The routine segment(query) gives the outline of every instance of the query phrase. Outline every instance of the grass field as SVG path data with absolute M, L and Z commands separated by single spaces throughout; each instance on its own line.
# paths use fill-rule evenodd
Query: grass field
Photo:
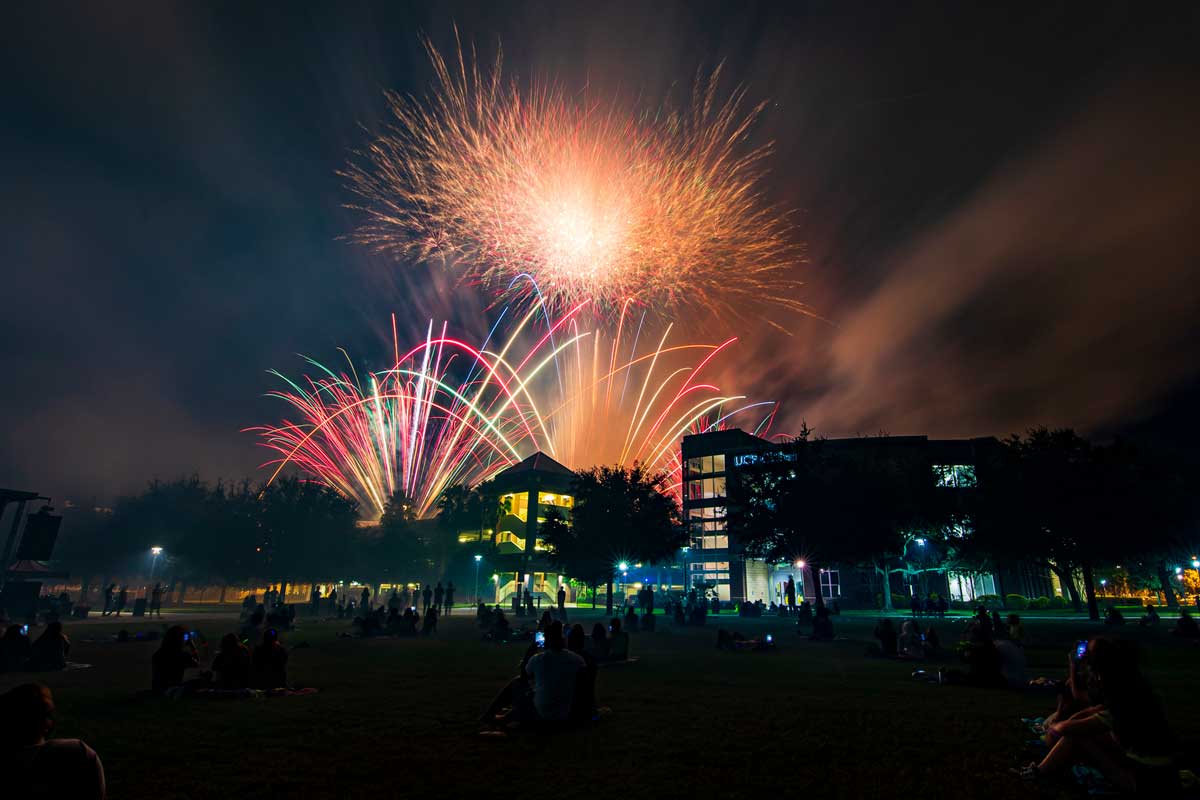
M 112 798 L 408 797 L 449 798 L 542 796 L 797 797 L 811 791 L 821 797 L 1028 797 L 1039 793 L 1006 774 L 1006 768 L 1030 759 L 1019 717 L 1041 715 L 1052 709 L 1052 694 L 934 686 L 912 680 L 908 663 L 863 658 L 874 617 L 838 617 L 836 633 L 849 639 L 825 645 L 803 641 L 781 620 L 722 618 L 705 628 L 678 629 L 662 620 L 659 632 L 633 635 L 636 663 L 601 669 L 599 698 L 613 713 L 591 729 L 496 739 L 477 735 L 476 718 L 490 698 L 514 672 L 524 647 L 480 642 L 469 611 L 442 621 L 439 636 L 426 640 L 338 640 L 344 622 L 309 623 L 286 636 L 287 645 L 310 644 L 291 653 L 290 681 L 321 689 L 316 696 L 247 701 L 171 701 L 136 696 L 149 682 L 149 662 L 156 643 L 105 641 L 122 626 L 131 631 L 160 628 L 159 623 L 90 621 L 66 628 L 74 641 L 71 660 L 94 664 L 92 669 L 45 675 L 0 675 L 0 691 L 35 678 L 53 688 L 59 710 L 58 734 L 86 739 L 104 760 Z M 1142 641 L 1147 669 L 1189 754 L 1200 744 L 1199 648 L 1182 645 L 1163 632 L 1126 627 L 1121 635 Z M 1061 676 L 1071 643 L 1100 629 L 1078 620 L 1030 619 L 1030 675 Z M 713 647 L 717 624 L 752 634 L 774 631 L 779 647 L 775 653 L 718 653 Z M 213 644 L 235 619 L 188 615 Z M 947 620 L 938 626 L 944 644 L 956 640 L 962 622 Z M 1043 796 L 1071 796 L 1070 787 L 1041 790 Z M 576 615 L 588 629 L 597 616 L 582 610 Z

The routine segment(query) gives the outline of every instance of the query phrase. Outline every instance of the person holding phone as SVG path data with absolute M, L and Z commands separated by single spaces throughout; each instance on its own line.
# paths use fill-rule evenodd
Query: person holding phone
M 0 642 L 0 672 L 14 672 L 22 670 L 32 654 L 32 646 L 27 633 L 28 627 L 14 624 L 9 626 Z
M 199 658 L 194 644 L 185 638 L 185 629 L 177 625 L 169 628 L 164 635 L 161 645 L 152 657 L 152 691 L 160 694 L 184 685 L 184 675 L 186 670 L 199 667 Z
M 526 674 L 532 679 L 533 689 L 532 703 L 538 719 L 543 721 L 562 722 L 568 719 L 575 694 L 576 682 L 579 672 L 585 668 L 585 662 L 579 655 L 567 649 L 561 621 L 553 621 L 544 635 L 544 649 L 529 660 L 525 667 Z
M 1052 743 L 1050 751 L 1041 762 L 1031 764 L 1019 771 L 1021 776 L 1029 781 L 1056 776 L 1082 761 L 1098 769 L 1123 792 L 1163 796 L 1172 784 L 1178 789 L 1178 776 L 1174 760 L 1177 744 L 1168 726 L 1161 704 L 1138 667 L 1136 653 L 1132 646 L 1103 639 L 1084 643 L 1084 656 L 1080 658 L 1076 649 L 1071 658 L 1072 665 L 1087 661 L 1090 685 L 1089 698 L 1099 701 L 1066 717 L 1059 716 L 1046 724 L 1047 741 Z M 1073 665 L 1072 678 L 1077 680 L 1080 671 Z

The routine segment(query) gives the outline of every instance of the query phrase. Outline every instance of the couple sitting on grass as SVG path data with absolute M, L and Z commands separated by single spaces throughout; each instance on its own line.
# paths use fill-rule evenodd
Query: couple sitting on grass
M 1176 742 L 1170 731 L 1162 706 L 1139 669 L 1133 645 L 1099 637 L 1088 642 L 1081 656 L 1068 656 L 1068 678 L 1061 687 L 1056 710 L 1040 726 L 1048 752 L 1042 760 L 1015 771 L 1025 780 L 1042 781 L 1064 775 L 1081 764 L 1100 773 L 1122 793 L 1161 797 L 1176 796 L 1180 790 L 1180 780 L 1175 761 Z
M 575 624 L 565 638 L 562 622 L 553 621 L 544 632 L 544 640 L 534 642 L 527 650 L 522 660 L 518 676 L 512 679 L 492 702 L 482 716 L 481 721 L 489 732 L 519 726 L 523 728 L 553 728 L 571 724 L 584 724 L 598 719 L 595 694 L 598 661 L 587 651 L 585 634 L 581 625 Z

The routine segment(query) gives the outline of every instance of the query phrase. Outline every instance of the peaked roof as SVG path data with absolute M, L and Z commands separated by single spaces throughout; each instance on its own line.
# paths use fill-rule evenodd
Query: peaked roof
M 570 478 L 574 478 L 574 473 L 568 468 L 547 455 L 539 451 L 520 462 L 507 468 L 496 476 L 499 477 L 528 472 L 542 472 Z

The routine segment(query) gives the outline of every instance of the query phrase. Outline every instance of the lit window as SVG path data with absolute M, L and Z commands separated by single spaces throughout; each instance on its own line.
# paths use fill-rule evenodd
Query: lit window
M 936 486 L 943 488 L 972 488 L 977 486 L 976 471 L 974 465 L 933 465 L 932 469 Z
M 569 495 L 544 492 L 539 492 L 538 504 L 560 507 L 558 508 L 573 508 L 573 497 Z
M 690 478 L 697 477 L 701 474 L 703 458 L 689 458 L 685 463 L 685 477 Z
M 721 473 L 725 471 L 725 454 L 719 454 L 714 456 L 713 457 L 713 472 Z
M 528 520 L 528 506 L 529 496 L 528 492 L 523 492 L 518 494 L 506 494 L 501 497 L 501 503 L 507 508 L 509 513 L 524 522 Z
M 822 593 L 822 597 L 826 599 L 833 599 L 841 597 L 840 586 L 840 570 L 821 570 L 820 575 L 820 582 Z

